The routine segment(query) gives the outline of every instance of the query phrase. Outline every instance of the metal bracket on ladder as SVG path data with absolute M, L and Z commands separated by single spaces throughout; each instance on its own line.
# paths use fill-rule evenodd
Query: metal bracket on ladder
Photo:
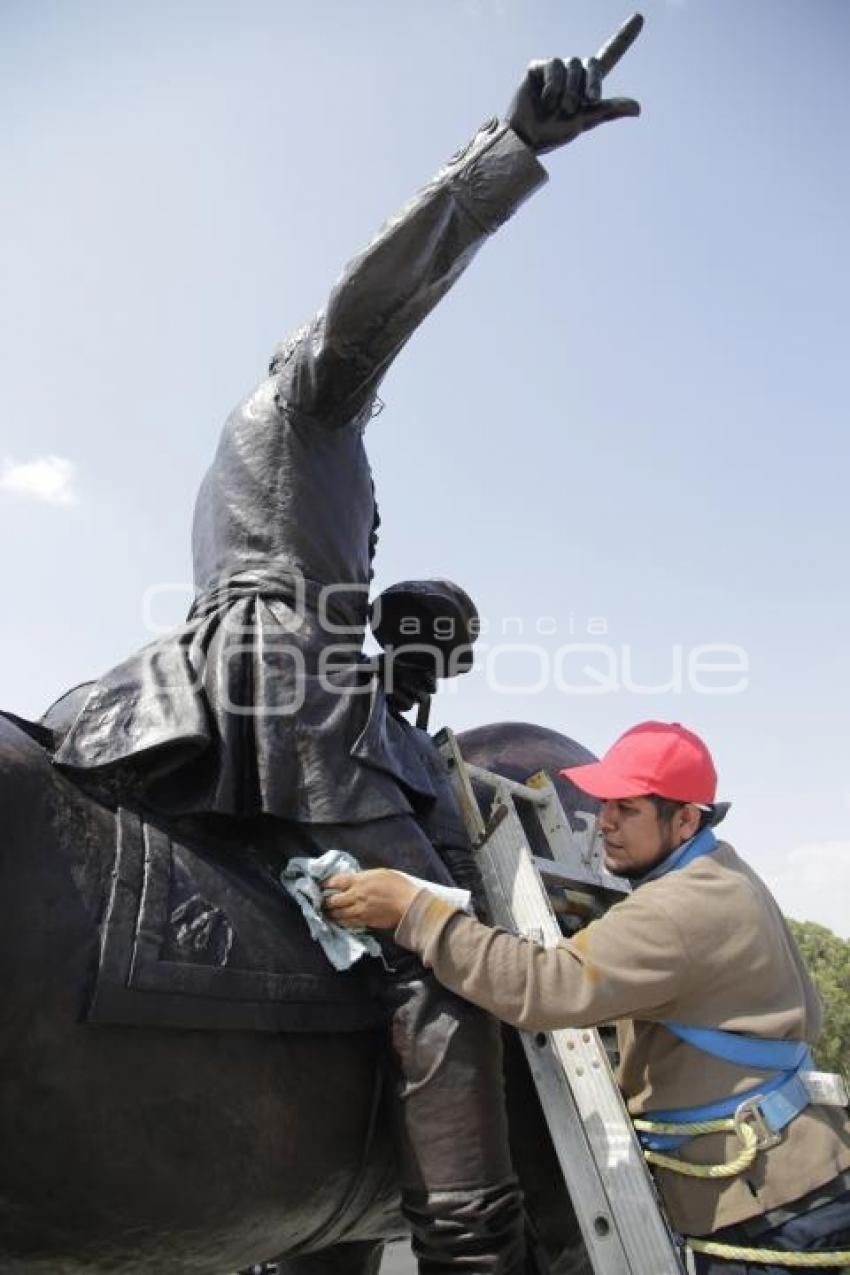
M 628 1113 L 611 1070 L 606 1052 L 596 1029 L 563 1029 L 549 1033 L 519 1032 L 560 1165 L 595 1275 L 682 1275 L 684 1269 Z M 450 730 L 437 735 L 476 855 L 494 924 L 551 947 L 564 938 L 546 889 L 566 891 L 567 897 L 587 898 L 601 910 L 628 891 L 628 885 L 607 872 L 595 837 L 573 833 L 552 781 L 542 772 L 523 785 L 465 762 Z M 554 858 L 533 857 L 515 803 L 527 802 L 534 810 Z M 493 792 L 493 806 L 486 821 L 473 790 L 473 780 Z

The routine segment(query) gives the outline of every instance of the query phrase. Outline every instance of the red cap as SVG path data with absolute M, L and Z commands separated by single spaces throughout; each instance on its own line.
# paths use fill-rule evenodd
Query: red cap
M 601 800 L 617 799 L 654 794 L 667 799 L 710 806 L 715 801 L 717 778 L 711 755 L 700 738 L 677 723 L 648 721 L 638 724 L 620 737 L 599 762 L 563 769 L 558 773 L 569 779 L 585 792 Z

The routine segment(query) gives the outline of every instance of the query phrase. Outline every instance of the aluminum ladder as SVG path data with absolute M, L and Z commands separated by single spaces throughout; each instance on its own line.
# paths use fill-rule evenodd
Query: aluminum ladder
M 566 1029 L 545 1033 L 519 1033 L 561 1169 L 595 1275 L 682 1275 L 685 1269 L 597 1029 Z M 552 780 L 543 771 L 520 784 L 466 762 L 451 731 L 443 730 L 436 736 L 475 851 L 493 923 L 551 947 L 565 936 L 555 913 L 568 908 L 590 918 L 628 891 L 629 885 L 606 871 L 593 817 L 587 815 L 584 829 L 571 827 Z M 520 801 L 533 812 L 545 836 L 553 859 L 533 856 L 516 806 Z M 492 807 L 485 821 L 472 782 L 492 792 Z

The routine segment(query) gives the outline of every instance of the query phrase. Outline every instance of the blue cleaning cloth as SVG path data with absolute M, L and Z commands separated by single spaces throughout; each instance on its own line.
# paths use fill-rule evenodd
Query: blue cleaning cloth
M 361 869 L 358 861 L 348 853 L 340 850 L 330 850 L 316 858 L 299 857 L 291 859 L 280 875 L 283 886 L 298 904 L 305 918 L 312 938 L 319 942 L 332 965 L 338 970 L 346 970 L 364 955 L 381 956 L 381 950 L 378 941 L 365 930 L 353 930 L 345 928 L 330 920 L 322 910 L 323 896 L 320 883 L 337 873 L 358 873 Z
M 305 918 L 312 938 L 319 942 L 332 965 L 338 970 L 348 969 L 364 955 L 382 957 L 380 945 L 367 930 L 352 930 L 334 922 L 322 911 L 323 897 L 320 883 L 337 873 L 357 873 L 362 870 L 358 861 L 350 854 L 341 850 L 330 850 L 316 858 L 297 857 L 291 860 L 280 874 L 280 879 L 284 887 L 297 903 Z M 429 890 L 465 912 L 471 910 L 471 896 L 468 890 L 429 882 L 405 873 L 401 873 L 410 881 Z

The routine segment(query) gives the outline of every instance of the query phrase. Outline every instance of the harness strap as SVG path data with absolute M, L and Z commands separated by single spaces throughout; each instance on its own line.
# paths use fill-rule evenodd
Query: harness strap
M 643 1119 L 662 1124 L 692 1124 L 706 1121 L 733 1117 L 742 1107 L 761 1119 L 770 1133 L 778 1133 L 810 1103 L 808 1091 L 796 1073 L 785 1073 L 744 1092 L 728 1098 L 690 1108 L 678 1108 L 644 1113 Z M 672 1150 L 691 1140 L 691 1133 L 681 1135 L 640 1133 L 642 1146 L 651 1150 Z
M 781 1040 L 758 1037 L 721 1029 L 696 1027 L 666 1020 L 663 1025 L 678 1037 L 694 1047 L 719 1059 L 744 1067 L 768 1070 L 795 1071 L 809 1062 L 809 1047 L 805 1041 Z
M 737 1065 L 774 1071 L 779 1073 L 745 1092 L 698 1106 L 645 1113 L 645 1118 L 653 1122 L 688 1124 L 734 1116 L 741 1109 L 764 1126 L 768 1136 L 777 1134 L 810 1104 L 810 1096 L 799 1075 L 800 1070 L 814 1070 L 814 1063 L 806 1042 L 759 1038 L 720 1029 L 695 1027 L 666 1021 L 663 1025 L 685 1042 L 717 1058 Z M 640 1139 L 645 1148 L 658 1151 L 675 1149 L 691 1139 L 691 1134 L 678 1135 L 643 1133 Z

